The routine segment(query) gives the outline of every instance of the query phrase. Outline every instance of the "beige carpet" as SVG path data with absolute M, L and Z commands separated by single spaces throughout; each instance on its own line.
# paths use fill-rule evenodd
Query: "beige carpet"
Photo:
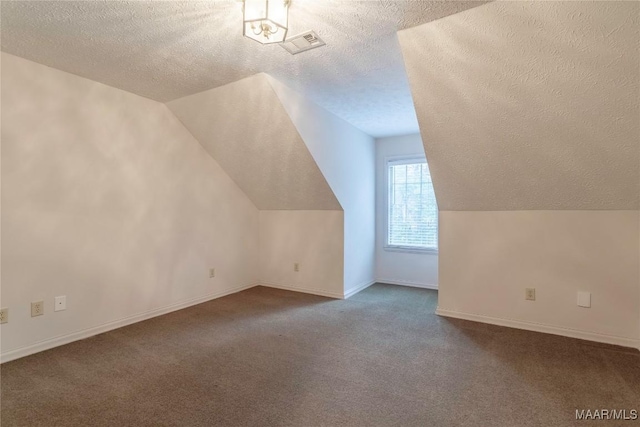
M 1 372 L 1 426 L 481 426 L 635 425 L 639 422 L 575 421 L 575 409 L 640 409 L 640 352 L 617 347 L 464 321 L 448 320 L 434 315 L 437 292 L 378 284 L 345 301 L 259 287 L 2 365 Z

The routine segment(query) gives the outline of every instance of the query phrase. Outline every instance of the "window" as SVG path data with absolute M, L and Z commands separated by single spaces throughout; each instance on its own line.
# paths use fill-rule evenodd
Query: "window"
M 388 188 L 388 212 L 386 248 L 391 249 L 433 252 L 437 252 L 438 242 L 438 210 L 434 191 L 428 166 L 424 158 L 387 160 Z

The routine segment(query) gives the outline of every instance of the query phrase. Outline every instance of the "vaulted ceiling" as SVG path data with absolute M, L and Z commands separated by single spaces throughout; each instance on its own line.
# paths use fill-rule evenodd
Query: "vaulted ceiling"
M 291 34 L 312 28 L 327 42 L 327 46 L 294 57 L 276 45 L 264 46 L 240 36 L 241 1 L 2 1 L 2 50 L 166 103 L 184 120 L 195 120 L 187 126 L 203 141 L 218 135 L 242 143 L 242 129 L 230 137 L 230 117 L 240 121 L 253 114 L 265 116 L 261 109 L 273 100 L 274 117 L 281 122 L 294 150 L 305 147 L 270 88 L 259 81 L 257 93 L 241 82 L 232 90 L 227 85 L 265 71 L 301 94 L 373 136 L 416 132 L 419 124 L 432 171 L 441 210 L 588 209 L 636 209 L 640 208 L 639 8 L 638 2 L 477 2 L 396 0 L 328 1 L 294 0 L 291 10 Z M 277 206 L 312 209 L 301 194 L 279 194 Z M 318 204 L 332 209 L 338 206 L 333 194 L 317 194 Z M 258 117 L 251 140 L 260 145 L 259 129 L 267 123 Z M 216 119 L 207 115 L 228 101 L 231 107 Z M 252 198 L 263 209 L 269 209 L 268 201 L 255 194 Z M 328 190 L 320 174 L 312 188 Z M 241 160 L 233 158 L 233 169 L 241 170 Z M 317 169 L 303 149 L 299 155 Z M 220 119 L 218 131 L 208 121 Z M 265 104 L 255 104 L 255 97 L 268 100 Z M 236 181 L 257 177 L 237 176 Z
M 491 3 L 430 23 L 402 31 L 399 36 L 440 210 L 551 210 L 555 209 L 622 210 L 640 208 L 640 57 L 640 2 L 512 2 Z
M 263 46 L 241 36 L 242 3 L 236 0 L 214 1 L 2 1 L 1 5 L 2 50 L 47 65 L 163 102 L 224 85 L 260 72 L 266 72 L 340 117 L 373 136 L 383 136 L 416 132 L 418 127 L 396 34 L 397 30 L 429 22 L 477 6 L 485 2 L 461 1 L 361 0 L 293 0 L 290 13 L 290 35 L 313 28 L 328 45 L 293 57 L 277 45 Z

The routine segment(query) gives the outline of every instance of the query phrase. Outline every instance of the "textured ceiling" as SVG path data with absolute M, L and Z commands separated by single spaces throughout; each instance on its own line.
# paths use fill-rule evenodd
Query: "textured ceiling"
M 340 205 L 265 75 L 261 73 L 233 83 L 176 100 L 167 104 L 172 111 L 260 210 L 343 210 Z
M 639 2 L 578 2 L 499 2 L 487 4 L 435 22 L 402 31 L 398 35 L 403 53 L 440 210 L 639 209 L 640 98 L 639 25 Z
M 241 36 L 242 2 L 233 1 L 8 1 L 2 0 L 2 50 L 47 65 L 164 102 L 223 85 L 260 72 L 266 72 L 372 136 L 384 136 L 416 132 L 418 127 L 395 30 L 422 24 L 482 4 L 477 2 L 449 1 L 374 0 L 357 1 L 337 0 L 293 0 L 290 15 L 290 35 L 313 28 L 326 42 L 326 47 L 292 56 L 277 45 L 264 46 Z

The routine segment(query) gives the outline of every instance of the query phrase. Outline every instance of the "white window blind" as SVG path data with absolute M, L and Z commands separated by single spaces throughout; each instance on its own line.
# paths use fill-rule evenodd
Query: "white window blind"
M 427 163 L 424 159 L 389 160 L 388 167 L 389 192 L 388 197 L 388 222 L 387 247 L 393 247 L 436 250 L 438 245 L 438 210 L 432 182 Z

